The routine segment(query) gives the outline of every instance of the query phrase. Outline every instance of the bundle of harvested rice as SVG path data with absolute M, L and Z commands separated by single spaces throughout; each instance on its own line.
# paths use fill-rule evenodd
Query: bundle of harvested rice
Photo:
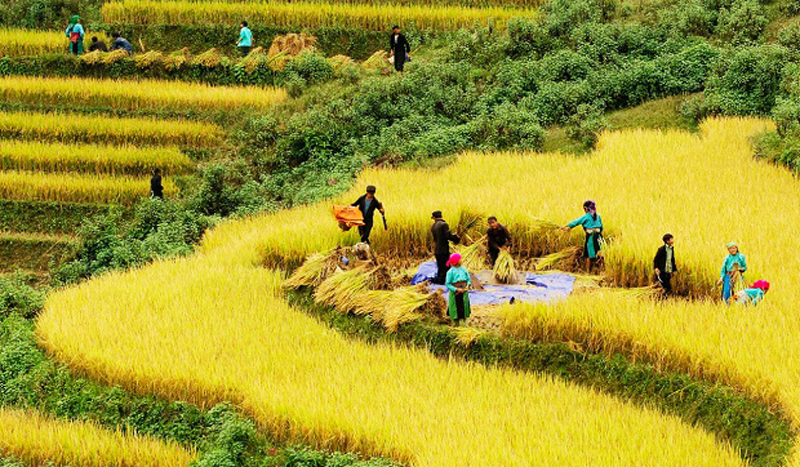
M 388 60 L 388 55 L 386 51 L 380 50 L 370 56 L 367 60 L 362 63 L 362 68 L 367 71 L 374 72 L 391 72 L 391 66 Z
M 323 253 L 317 253 L 309 256 L 303 264 L 283 283 L 284 287 L 295 288 L 306 286 L 317 286 L 333 274 L 336 268 L 342 253 L 339 248 Z
M 175 70 L 179 69 L 188 63 L 190 58 L 190 53 L 187 47 L 177 51 L 164 58 L 164 65 L 167 70 Z
M 419 310 L 425 306 L 429 299 L 430 294 L 420 293 L 416 287 L 404 287 L 389 291 L 366 291 L 354 300 L 355 305 L 354 312 L 361 315 L 370 314 L 375 321 L 381 322 L 389 331 L 395 331 L 400 324 L 416 320 L 422 316 Z
M 157 51 L 150 51 L 145 53 L 135 55 L 134 59 L 138 68 L 150 68 L 156 65 L 159 65 L 163 63 L 165 58 L 161 52 Z
M 445 295 L 442 291 L 435 291 L 432 293 L 428 294 L 428 300 L 424 306 L 419 310 L 423 315 L 432 317 L 443 323 L 449 321 L 449 317 L 447 315 L 448 305 L 448 301 Z M 427 293 L 427 286 L 422 286 L 422 292 Z
M 90 65 L 95 65 L 101 63 L 103 60 L 103 52 L 96 50 L 96 51 L 85 53 L 80 56 L 80 60 L 84 63 Z
M 563 269 L 568 270 L 573 268 L 578 262 L 583 252 L 583 247 L 579 246 L 571 246 L 551 254 L 539 259 L 536 264 L 536 270 L 559 269 Z
M 316 37 L 303 33 L 298 34 L 294 33 L 290 33 L 285 35 L 276 37 L 273 41 L 267 53 L 270 66 L 273 70 L 281 71 L 285 69 L 286 65 L 290 60 L 304 52 L 312 52 L 316 50 L 315 45 L 317 41 Z
M 259 46 L 252 49 L 249 54 L 240 60 L 239 63 L 248 73 L 254 72 L 258 66 L 264 64 L 268 63 L 267 52 L 264 48 Z
M 192 64 L 201 66 L 209 68 L 213 68 L 218 67 L 222 60 L 222 55 L 218 52 L 216 48 L 212 48 L 196 56 L 192 60 Z
M 458 327 L 452 330 L 456 334 L 456 338 L 463 346 L 469 347 L 475 342 L 482 336 L 487 333 L 487 331 L 474 327 Z
M 125 59 L 129 57 L 128 52 L 123 49 L 117 49 L 119 50 L 114 50 L 110 52 L 103 54 L 102 62 L 106 65 L 112 65 Z
M 469 246 L 457 248 L 456 251 L 462 256 L 461 265 L 469 271 L 474 272 L 480 271 L 488 268 L 487 255 L 485 245 L 486 235 Z
M 322 282 L 317 288 L 315 294 L 315 302 L 322 303 L 336 308 L 343 313 L 354 311 L 360 297 L 368 291 L 370 286 L 372 270 L 365 267 L 358 267 L 351 270 L 334 274 Z
M 334 72 L 338 72 L 342 69 L 355 63 L 351 57 L 344 55 L 339 54 L 334 56 L 327 58 L 327 62 L 330 64 L 334 71 Z
M 506 250 L 501 250 L 493 269 L 493 276 L 498 282 L 506 284 L 514 284 L 517 280 L 517 273 L 514 260 L 510 253 Z
M 466 209 L 461 212 L 455 231 L 458 236 L 462 237 L 466 236 L 467 238 L 478 227 L 484 218 L 482 214 L 476 211 Z

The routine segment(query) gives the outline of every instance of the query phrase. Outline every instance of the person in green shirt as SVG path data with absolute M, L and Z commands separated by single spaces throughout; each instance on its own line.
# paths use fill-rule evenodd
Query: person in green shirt
M 85 35 L 84 27 L 81 24 L 81 20 L 79 15 L 73 15 L 70 20 L 70 22 L 65 32 L 70 41 L 69 48 L 71 54 L 78 55 L 83 54 L 84 50 L 83 44 Z
M 236 44 L 243 57 L 247 56 L 250 52 L 252 48 L 252 42 L 253 36 L 251 30 L 249 29 L 247 21 L 242 21 L 241 25 L 240 36 Z
M 468 290 L 471 285 L 471 281 L 469 273 L 465 268 L 461 266 L 461 255 L 457 253 L 453 253 L 447 263 L 450 268 L 447 273 L 446 277 L 445 284 L 449 291 L 448 312 L 449 317 L 453 320 L 456 326 L 462 325 L 470 315 L 470 306 Z
M 726 245 L 729 254 L 726 257 L 723 263 L 720 278 L 716 285 L 723 285 L 722 298 L 725 303 L 730 303 L 731 296 L 734 294 L 735 283 L 740 277 L 743 284 L 743 275 L 747 268 L 745 256 L 739 252 L 738 244 L 734 242 L 731 242 Z
M 596 203 L 590 199 L 584 202 L 583 207 L 585 214 L 581 217 L 564 226 L 563 230 L 568 231 L 576 226 L 581 225 L 584 229 L 586 236 L 584 247 L 584 256 L 586 259 L 586 269 L 587 273 L 591 272 L 592 263 L 596 262 L 601 248 L 603 225 L 601 217 L 597 212 Z

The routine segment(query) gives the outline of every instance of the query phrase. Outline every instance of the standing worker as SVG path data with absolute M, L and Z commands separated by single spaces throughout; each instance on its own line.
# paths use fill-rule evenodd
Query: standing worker
M 495 216 L 491 216 L 487 219 L 489 227 L 486 234 L 488 242 L 488 251 L 490 258 L 492 267 L 494 267 L 501 249 L 510 246 L 511 240 L 510 233 L 504 224 L 500 224 Z
M 443 220 L 441 211 L 433 211 L 432 218 L 434 222 L 431 228 L 431 232 L 434 240 L 434 253 L 437 265 L 437 275 L 434 281 L 435 284 L 444 285 L 449 267 L 448 262 L 450 258 L 450 253 L 449 242 L 451 241 L 456 244 L 460 243 L 460 238 L 451 232 L 448 224 Z
M 73 15 L 70 20 L 70 22 L 66 30 L 66 37 L 68 37 L 70 41 L 69 49 L 71 54 L 78 55 L 84 53 L 83 43 L 85 35 L 85 32 L 80 19 L 79 15 Z
M 251 30 L 249 29 L 247 21 L 242 21 L 240 25 L 241 26 L 239 39 L 238 39 L 236 44 L 242 56 L 242 57 L 246 57 L 250 52 L 252 48 L 252 42 L 253 36 Z
M 410 59 L 410 51 L 411 53 L 410 45 L 405 36 L 400 33 L 400 27 L 396 24 L 393 28 L 393 32 L 390 38 L 391 57 L 394 57 L 394 66 L 396 71 L 402 73 L 404 69 L 404 65 L 407 60 L 407 58 Z
M 361 242 L 368 244 L 370 243 L 369 238 L 374 222 L 374 213 L 376 209 L 383 215 L 385 214 L 385 210 L 381 202 L 379 202 L 375 197 L 376 187 L 371 185 L 366 187 L 366 193 L 357 199 L 351 206 L 357 207 L 362 213 L 364 225 L 359 226 L 359 233 L 361 238 Z
M 447 263 L 449 269 L 446 275 L 446 279 L 445 283 L 449 292 L 448 309 L 448 315 L 454 322 L 456 326 L 461 326 L 471 314 L 468 290 L 471 285 L 470 273 L 465 268 L 461 266 L 461 254 L 455 253 L 449 257 Z
M 735 285 L 734 281 L 739 277 L 743 279 L 743 275 L 747 268 L 745 256 L 739 252 L 738 246 L 736 242 L 731 242 L 726 245 L 729 253 L 723 263 L 720 278 L 716 285 L 723 285 L 722 298 L 725 303 L 730 303 L 730 299 L 733 294 L 733 289 Z
M 672 294 L 672 290 L 671 279 L 673 274 L 677 273 L 677 269 L 674 248 L 674 235 L 667 233 L 662 238 L 664 245 L 658 249 L 653 262 L 655 276 L 659 283 L 663 289 L 665 295 L 668 296 Z
M 161 173 L 160 169 L 156 168 L 150 181 L 151 191 L 151 198 L 163 199 L 163 189 Z
M 592 263 L 596 261 L 601 248 L 601 244 L 603 228 L 601 217 L 597 214 L 596 203 L 590 199 L 584 202 L 583 207 L 585 214 L 581 217 L 563 227 L 566 232 L 579 225 L 583 226 L 586 236 L 584 248 L 584 254 L 587 273 L 591 272 Z

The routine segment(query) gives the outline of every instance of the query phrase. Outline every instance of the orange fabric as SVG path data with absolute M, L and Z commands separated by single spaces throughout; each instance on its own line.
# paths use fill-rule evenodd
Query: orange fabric
M 347 206 L 337 205 L 333 205 L 333 211 L 334 215 L 339 224 L 343 224 L 347 227 L 360 226 L 364 225 L 363 215 L 357 207 L 346 205 Z

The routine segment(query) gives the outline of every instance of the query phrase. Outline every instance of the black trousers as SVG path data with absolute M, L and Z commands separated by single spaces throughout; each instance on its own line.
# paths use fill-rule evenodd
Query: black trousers
M 361 242 L 369 244 L 370 243 L 369 238 L 371 231 L 373 227 L 373 221 L 365 222 L 365 225 L 358 227 L 360 238 L 361 236 Z
M 446 280 L 446 276 L 449 269 L 447 265 L 450 256 L 449 252 L 442 254 L 435 254 L 437 265 L 437 275 L 434 281 L 435 284 L 444 285 Z
M 238 46 L 239 50 L 242 56 L 242 57 L 246 57 L 251 51 L 251 47 L 249 46 Z
M 70 42 L 69 47 L 70 53 L 78 56 L 79 52 L 80 48 L 79 49 L 80 45 L 78 42 Z
M 499 255 L 500 250 L 498 249 L 489 248 L 488 251 L 491 261 L 491 265 L 493 268 L 495 264 Z
M 659 275 L 659 281 L 666 295 L 671 295 L 672 293 L 671 277 L 672 275 L 671 273 L 667 273 L 662 271 Z
M 397 72 L 404 72 L 404 66 L 406 59 L 406 53 L 404 49 L 399 53 L 395 50 L 394 57 L 394 67 Z

